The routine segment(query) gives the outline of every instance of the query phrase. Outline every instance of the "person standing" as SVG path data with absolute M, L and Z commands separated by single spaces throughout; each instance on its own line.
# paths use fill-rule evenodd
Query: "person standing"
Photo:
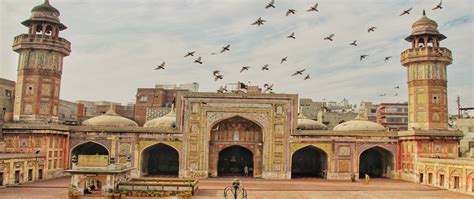
M 248 176 L 249 170 L 248 166 L 246 165 L 245 164 L 244 171 L 245 176 Z

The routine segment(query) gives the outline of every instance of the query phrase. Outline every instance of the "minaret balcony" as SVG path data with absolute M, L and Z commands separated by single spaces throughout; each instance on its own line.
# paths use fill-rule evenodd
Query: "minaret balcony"
M 417 62 L 433 61 L 446 62 L 447 64 L 448 65 L 452 63 L 452 55 L 450 50 L 446 48 L 440 47 L 421 47 L 419 48 L 414 48 L 406 50 L 401 53 L 400 60 L 402 64 L 402 65 L 407 66 L 408 63 Z
M 55 37 L 47 35 L 39 35 L 24 34 L 14 37 L 13 47 L 13 51 L 18 52 L 22 49 L 38 49 L 51 50 L 61 52 L 64 56 L 68 56 L 71 51 L 71 43 L 67 40 L 63 38 L 59 37 Z

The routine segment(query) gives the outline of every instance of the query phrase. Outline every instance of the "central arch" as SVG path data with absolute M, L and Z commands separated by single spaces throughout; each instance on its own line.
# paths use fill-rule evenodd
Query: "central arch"
M 210 130 L 209 153 L 209 176 L 213 177 L 235 175 L 245 175 L 244 172 L 246 166 L 248 170 L 248 176 L 261 177 L 262 173 L 262 164 L 263 136 L 262 127 L 253 121 L 240 116 L 233 116 L 214 124 Z
M 218 176 L 253 176 L 252 172 L 253 172 L 254 168 L 253 159 L 253 153 L 249 150 L 241 146 L 235 145 L 226 148 L 219 152 L 218 165 Z
M 109 155 L 109 150 L 108 152 L 107 148 L 100 144 L 90 141 L 85 143 L 84 143 L 77 146 L 72 149 L 71 154 L 74 155 Z
M 306 177 L 310 177 L 325 178 L 327 173 L 327 154 L 319 148 L 312 146 L 306 146 L 294 152 L 292 159 L 291 177 L 293 178 Z
M 177 150 L 163 143 L 159 143 L 147 148 L 142 152 L 142 156 L 141 169 L 142 176 L 179 176 L 179 154 Z
M 390 177 L 391 172 L 393 169 L 393 156 L 391 152 L 385 149 L 378 146 L 370 148 L 365 151 L 360 155 L 359 160 L 359 178 L 363 178 L 367 173 L 371 178 Z

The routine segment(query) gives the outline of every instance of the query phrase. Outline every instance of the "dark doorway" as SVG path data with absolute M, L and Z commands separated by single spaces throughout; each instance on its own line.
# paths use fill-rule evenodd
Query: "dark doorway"
M 20 183 L 20 171 L 15 171 L 15 182 L 16 184 Z
M 3 186 L 3 174 L 4 173 L 0 172 L 0 186 Z
M 292 178 L 305 177 L 312 177 L 325 178 L 327 170 L 327 156 L 325 152 L 315 147 L 311 146 L 307 146 L 298 150 L 293 154 L 292 161 L 292 165 L 291 174 Z
M 38 178 L 40 181 L 43 177 L 43 171 L 44 170 L 40 169 L 38 171 Z
M 28 181 L 32 181 L 33 179 L 33 171 L 34 170 L 30 169 L 28 171 Z
M 83 144 L 82 144 L 74 148 L 72 152 L 73 155 L 107 155 L 109 154 L 107 149 L 103 146 L 99 144 L 92 142 L 88 142 Z
M 433 174 L 431 173 L 429 173 L 428 176 L 428 184 L 430 184 L 431 186 L 433 178 Z
M 442 174 L 440 174 L 440 177 L 439 186 L 444 187 L 444 175 Z
M 143 175 L 154 176 L 178 176 L 179 170 L 179 155 L 177 151 L 173 148 L 167 145 L 163 144 L 157 144 L 147 149 L 143 152 L 142 169 Z
M 419 183 L 423 183 L 424 179 L 424 177 L 423 173 L 420 173 L 419 182 Z
M 254 165 L 253 162 L 253 153 L 249 150 L 243 147 L 234 145 L 236 146 L 231 146 L 226 148 L 219 152 L 218 165 L 218 176 L 253 176 Z
M 380 147 L 374 147 L 365 151 L 360 155 L 359 164 L 359 177 L 364 178 L 367 173 L 371 178 L 390 177 L 390 173 L 393 167 L 392 164 L 392 154 L 388 151 Z

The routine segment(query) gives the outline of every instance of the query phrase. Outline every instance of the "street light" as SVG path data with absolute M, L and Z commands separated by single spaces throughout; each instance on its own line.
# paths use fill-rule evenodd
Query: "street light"
M 232 184 L 232 186 L 229 186 L 224 189 L 224 196 L 226 199 L 229 194 L 228 195 L 229 190 L 230 192 L 233 196 L 234 199 L 237 199 L 239 195 L 239 193 L 241 194 L 241 198 L 243 199 L 247 199 L 247 194 L 246 190 L 242 187 L 241 188 L 240 180 L 236 179 L 233 179 Z

